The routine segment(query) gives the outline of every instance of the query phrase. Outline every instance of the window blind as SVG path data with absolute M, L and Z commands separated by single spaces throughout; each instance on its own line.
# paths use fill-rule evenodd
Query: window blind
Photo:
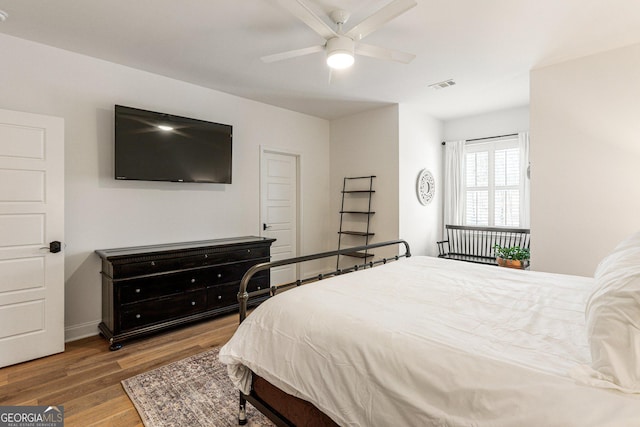
M 521 215 L 520 196 L 523 179 L 520 164 L 520 152 L 517 139 L 507 139 L 473 144 L 465 147 L 465 168 L 464 172 L 465 192 L 465 225 L 490 226 L 519 227 Z

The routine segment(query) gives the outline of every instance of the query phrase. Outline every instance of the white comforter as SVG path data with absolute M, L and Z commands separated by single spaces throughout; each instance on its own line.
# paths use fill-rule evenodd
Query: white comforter
M 506 269 L 427 257 L 413 257 L 378 267 L 306 285 L 283 293 L 265 302 L 251 314 L 220 352 L 220 360 L 227 365 L 233 382 L 245 393 L 249 392 L 251 370 L 286 392 L 311 402 L 342 426 L 617 426 L 640 426 L 640 397 L 581 385 L 569 376 L 570 371 L 591 362 L 585 331 L 584 308 L 592 283 L 591 278 Z

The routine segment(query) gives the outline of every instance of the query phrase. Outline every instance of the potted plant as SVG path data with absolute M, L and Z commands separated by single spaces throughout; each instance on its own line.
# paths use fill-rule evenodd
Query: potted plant
M 504 247 L 496 243 L 493 247 L 498 265 L 505 267 L 523 269 L 528 267 L 530 256 L 530 250 L 527 248 L 522 248 L 518 246 L 508 247 Z

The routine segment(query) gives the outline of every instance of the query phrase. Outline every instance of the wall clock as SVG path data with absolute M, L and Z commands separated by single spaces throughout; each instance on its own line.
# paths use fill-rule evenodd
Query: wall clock
M 435 188 L 435 183 L 434 178 L 431 172 L 424 168 L 418 175 L 417 184 L 417 193 L 418 199 L 422 205 L 426 205 L 430 203 L 434 196 Z

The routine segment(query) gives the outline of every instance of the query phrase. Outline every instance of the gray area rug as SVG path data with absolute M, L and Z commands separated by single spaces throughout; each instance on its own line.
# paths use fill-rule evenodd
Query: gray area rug
M 227 376 L 226 366 L 218 361 L 219 348 L 211 350 L 138 375 L 122 381 L 122 386 L 133 403 L 146 427 L 174 427 L 197 426 L 218 427 L 237 426 L 238 404 L 238 393 Z M 270 421 L 249 404 L 247 404 L 247 412 L 248 426 L 274 426 Z

